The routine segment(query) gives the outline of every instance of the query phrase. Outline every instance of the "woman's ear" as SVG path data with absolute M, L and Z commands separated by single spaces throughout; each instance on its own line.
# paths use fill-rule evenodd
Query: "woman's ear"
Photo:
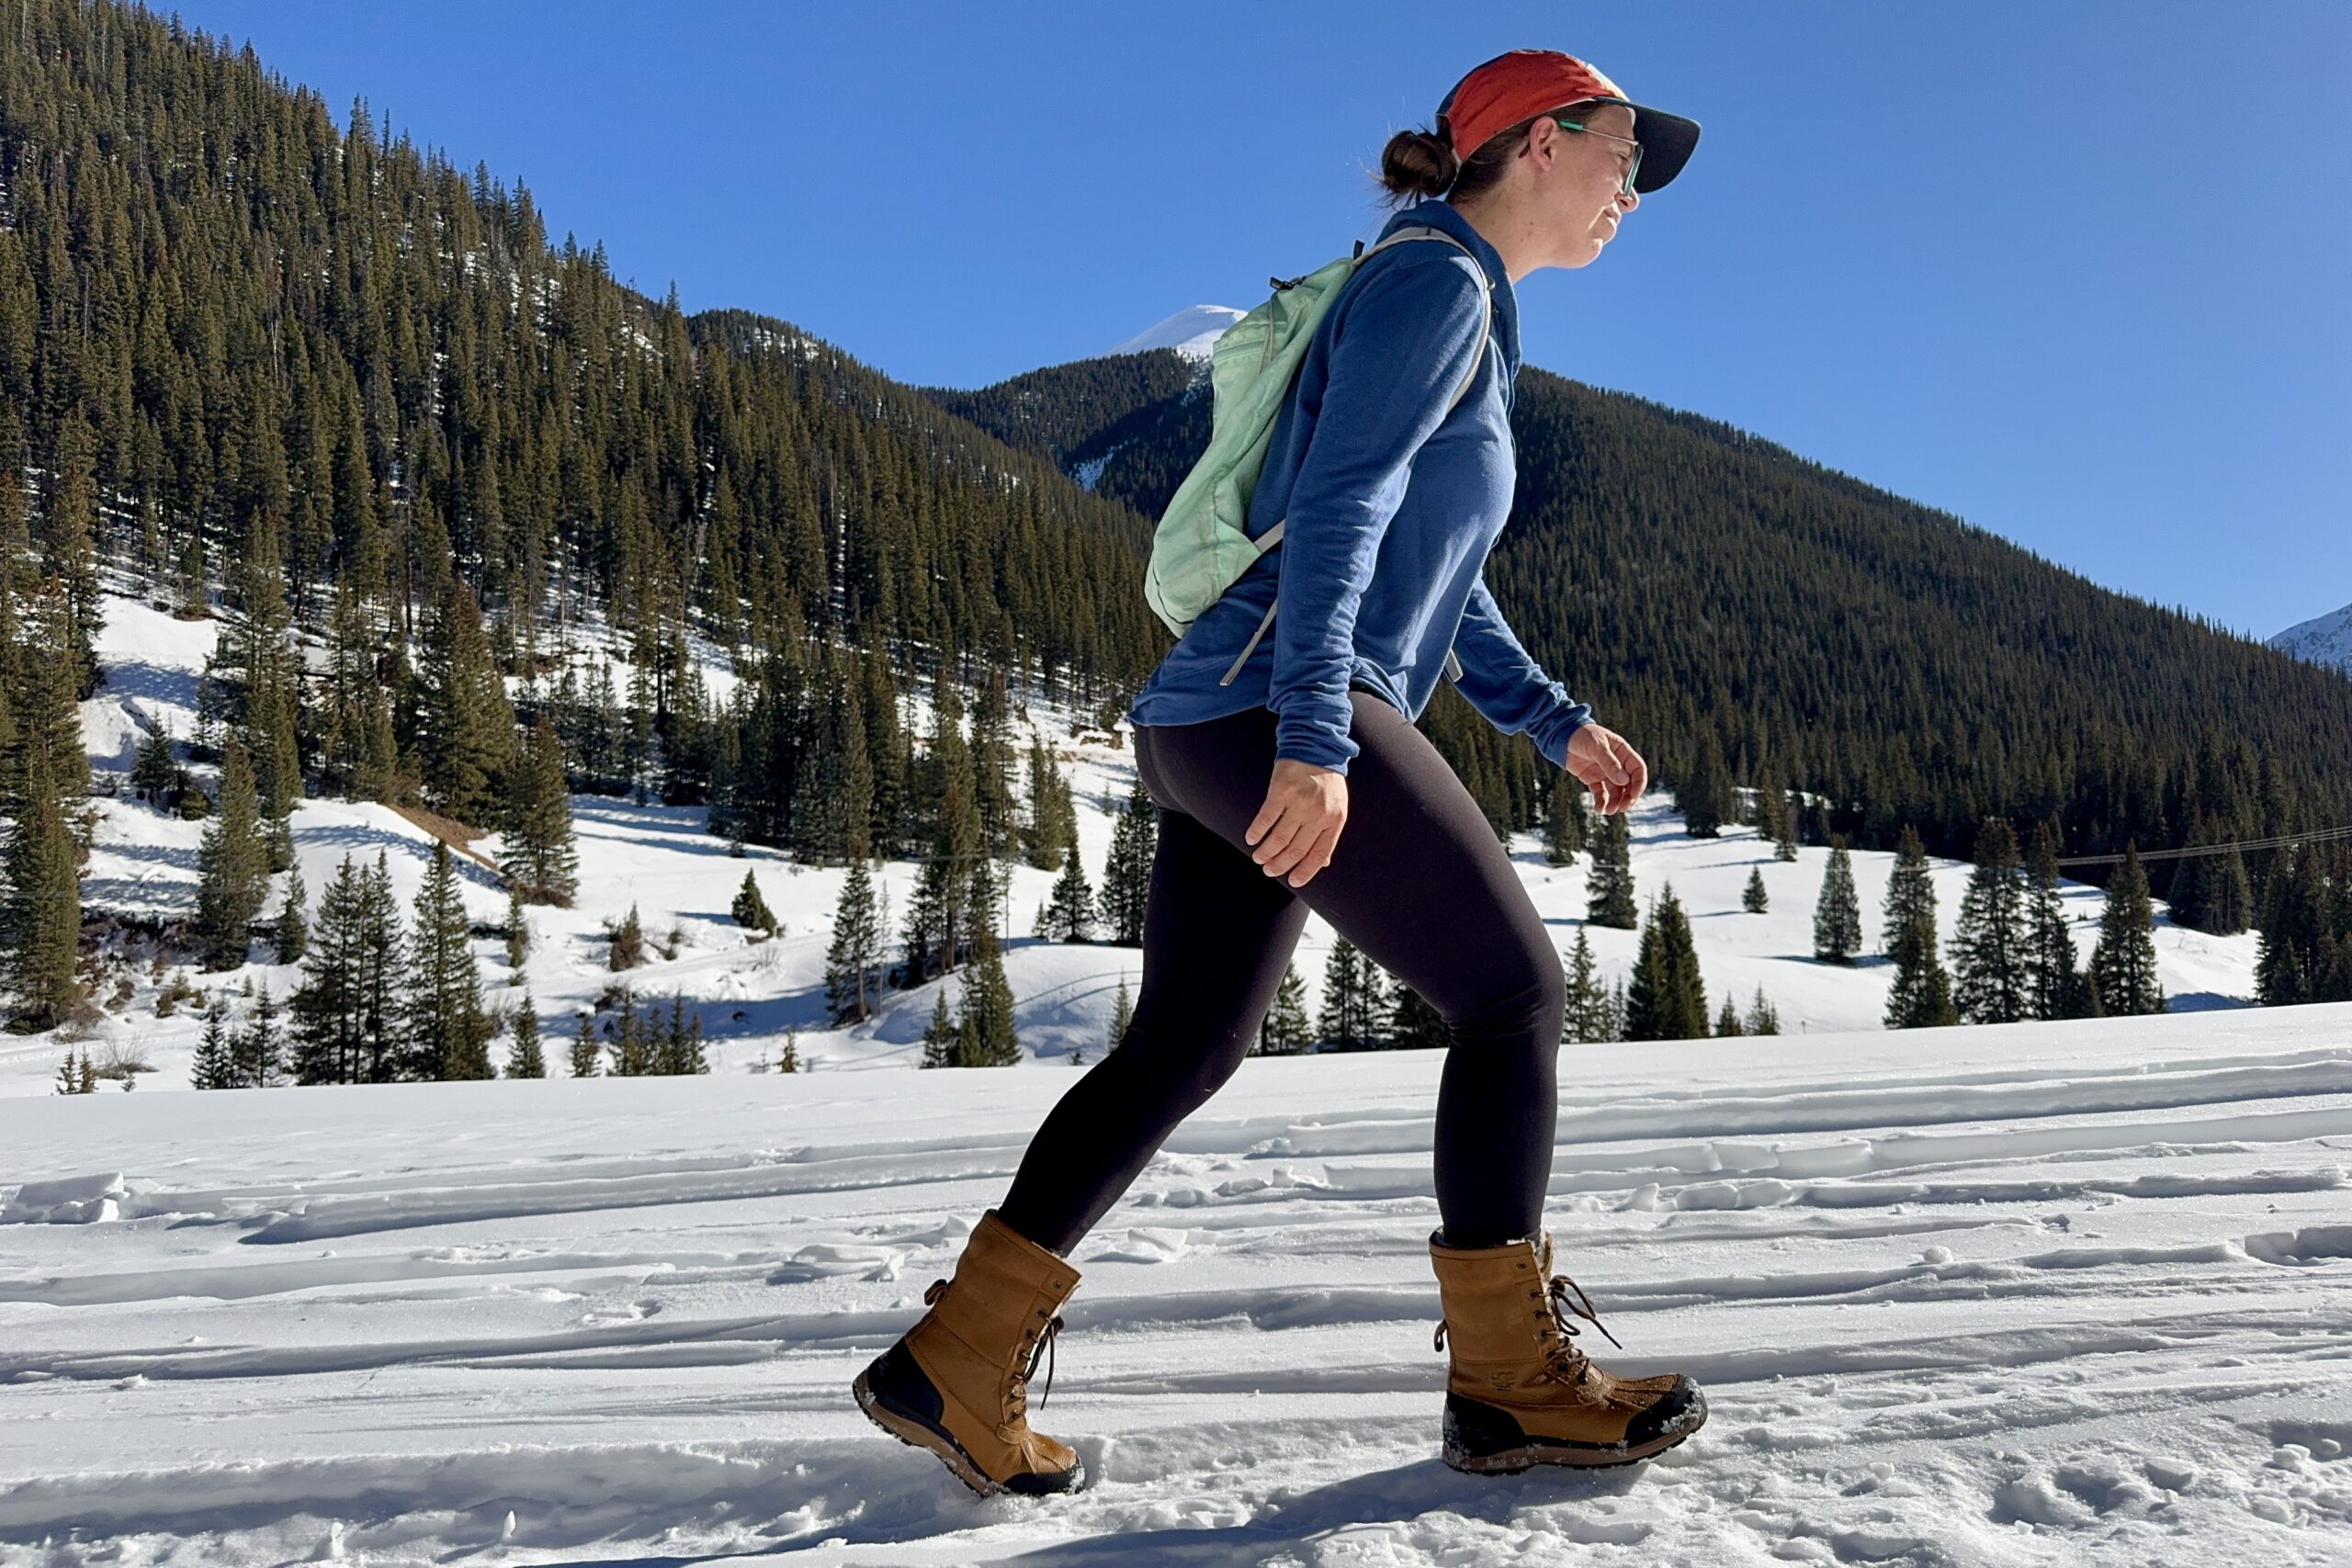
M 1547 116 L 1538 118 L 1531 127 L 1525 151 L 1539 166 L 1547 165 L 1557 153 L 1554 144 L 1563 133 L 1557 124 Z

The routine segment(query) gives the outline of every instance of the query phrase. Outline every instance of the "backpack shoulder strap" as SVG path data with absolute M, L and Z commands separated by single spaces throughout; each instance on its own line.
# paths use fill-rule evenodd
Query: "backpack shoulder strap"
M 1440 240 L 1451 244 L 1471 257 L 1485 296 L 1487 310 L 1482 315 L 1479 341 L 1468 372 L 1448 406 L 1449 414 L 1460 404 L 1474 383 L 1485 361 L 1492 318 L 1492 285 L 1476 254 L 1457 238 L 1434 226 L 1414 225 L 1393 233 L 1367 249 L 1359 239 L 1351 259 L 1359 265 L 1367 255 L 1390 244 L 1409 241 Z M 1219 685 L 1230 684 L 1259 644 L 1274 616 L 1277 602 L 1269 605 L 1256 629 L 1220 679 Z M 1280 520 L 1255 542 L 1261 558 L 1282 542 L 1287 518 Z M 1447 675 L 1458 682 L 1461 666 L 1449 649 Z
M 1401 229 L 1373 245 L 1368 252 L 1360 244 L 1355 259 L 1359 265 L 1367 255 L 1388 245 L 1409 241 L 1443 241 L 1471 258 L 1486 299 L 1487 310 L 1482 317 L 1480 337 L 1468 373 L 1447 407 L 1449 414 L 1464 400 L 1484 363 L 1486 348 L 1490 333 L 1492 314 L 1492 287 L 1483 265 L 1470 249 L 1453 234 L 1432 225 L 1415 225 Z

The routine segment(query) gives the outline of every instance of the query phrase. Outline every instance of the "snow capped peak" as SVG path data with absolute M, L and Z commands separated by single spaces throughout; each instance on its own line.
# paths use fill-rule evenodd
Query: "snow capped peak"
M 1194 305 L 1170 316 L 1148 330 L 1106 352 L 1112 355 L 1124 355 L 1167 347 L 1203 360 L 1207 358 L 1216 339 L 1247 312 L 1234 308 L 1214 305 Z
M 2269 639 L 2268 646 L 2311 662 L 2337 668 L 2352 674 L 2352 604 L 2342 608 L 2293 626 Z

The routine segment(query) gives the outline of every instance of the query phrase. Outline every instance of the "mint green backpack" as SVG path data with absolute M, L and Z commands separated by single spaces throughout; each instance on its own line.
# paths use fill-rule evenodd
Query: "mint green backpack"
M 1179 638 L 1263 553 L 1281 544 L 1283 521 L 1253 541 L 1245 531 L 1250 501 L 1270 448 L 1272 434 L 1318 323 L 1362 260 L 1389 244 L 1410 241 L 1442 240 L 1477 258 L 1457 238 L 1431 225 L 1400 229 L 1367 250 L 1359 240 L 1354 252 L 1295 280 L 1271 279 L 1276 293 L 1220 334 L 1211 354 L 1212 434 L 1206 450 L 1177 489 L 1156 529 L 1145 577 L 1146 596 L 1156 614 Z M 1477 272 L 1489 306 L 1470 372 L 1448 408 L 1458 406 L 1483 366 L 1491 321 L 1491 286 L 1481 265 Z M 1272 606 L 1220 683 L 1230 683 L 1266 631 L 1274 613 Z M 1449 674 L 1458 677 L 1461 668 L 1449 653 Z

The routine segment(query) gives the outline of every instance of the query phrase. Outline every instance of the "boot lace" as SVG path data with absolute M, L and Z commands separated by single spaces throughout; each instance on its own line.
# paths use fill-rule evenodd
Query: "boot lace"
M 1551 1274 L 1551 1241 L 1544 1237 L 1539 1271 L 1549 1277 L 1544 1298 L 1552 1333 L 1539 1335 L 1540 1348 L 1544 1357 L 1546 1373 L 1570 1385 L 1584 1378 L 1590 1367 L 1589 1358 L 1577 1347 L 1569 1342 L 1582 1332 L 1571 1319 L 1578 1316 L 1594 1325 L 1612 1345 L 1624 1348 L 1600 1321 L 1583 1288 L 1565 1274 Z M 1433 1337 L 1433 1348 L 1444 1349 L 1448 1325 L 1442 1317 Z M 1577 1301 L 1569 1300 L 1569 1292 L 1574 1292 Z
M 1016 1415 L 1021 1414 L 1024 1405 L 1026 1383 L 1035 1376 L 1039 1359 L 1046 1359 L 1047 1368 L 1045 1387 L 1039 1393 L 1038 1404 L 1042 1409 L 1050 1392 L 1054 1368 L 1050 1350 L 1064 1324 L 1062 1314 L 1055 1314 L 1039 1332 L 1028 1360 L 1013 1391 L 1013 1400 Z
M 1573 1383 L 1584 1378 L 1590 1367 L 1589 1358 L 1578 1348 L 1568 1342 L 1581 1331 L 1570 1319 L 1570 1314 L 1587 1319 L 1622 1350 L 1623 1347 L 1600 1322 L 1582 1287 L 1564 1274 L 1550 1276 L 1544 1298 L 1556 1336 L 1546 1336 L 1544 1347 L 1548 1371 L 1563 1382 Z M 1572 1289 L 1582 1305 L 1567 1299 Z
M 1035 1377 L 1039 1359 L 1046 1360 L 1046 1379 L 1037 1400 L 1041 1409 L 1049 1394 L 1056 1364 L 1051 1348 L 1064 1325 L 1064 1317 L 1055 1313 L 1036 1334 L 1026 1364 L 1013 1382 L 1008 1403 L 1011 1419 L 1020 1419 L 1024 1416 L 1026 1385 Z M 925 1292 L 923 1301 L 926 1305 L 933 1304 L 948 1287 L 949 1280 L 937 1279 Z

